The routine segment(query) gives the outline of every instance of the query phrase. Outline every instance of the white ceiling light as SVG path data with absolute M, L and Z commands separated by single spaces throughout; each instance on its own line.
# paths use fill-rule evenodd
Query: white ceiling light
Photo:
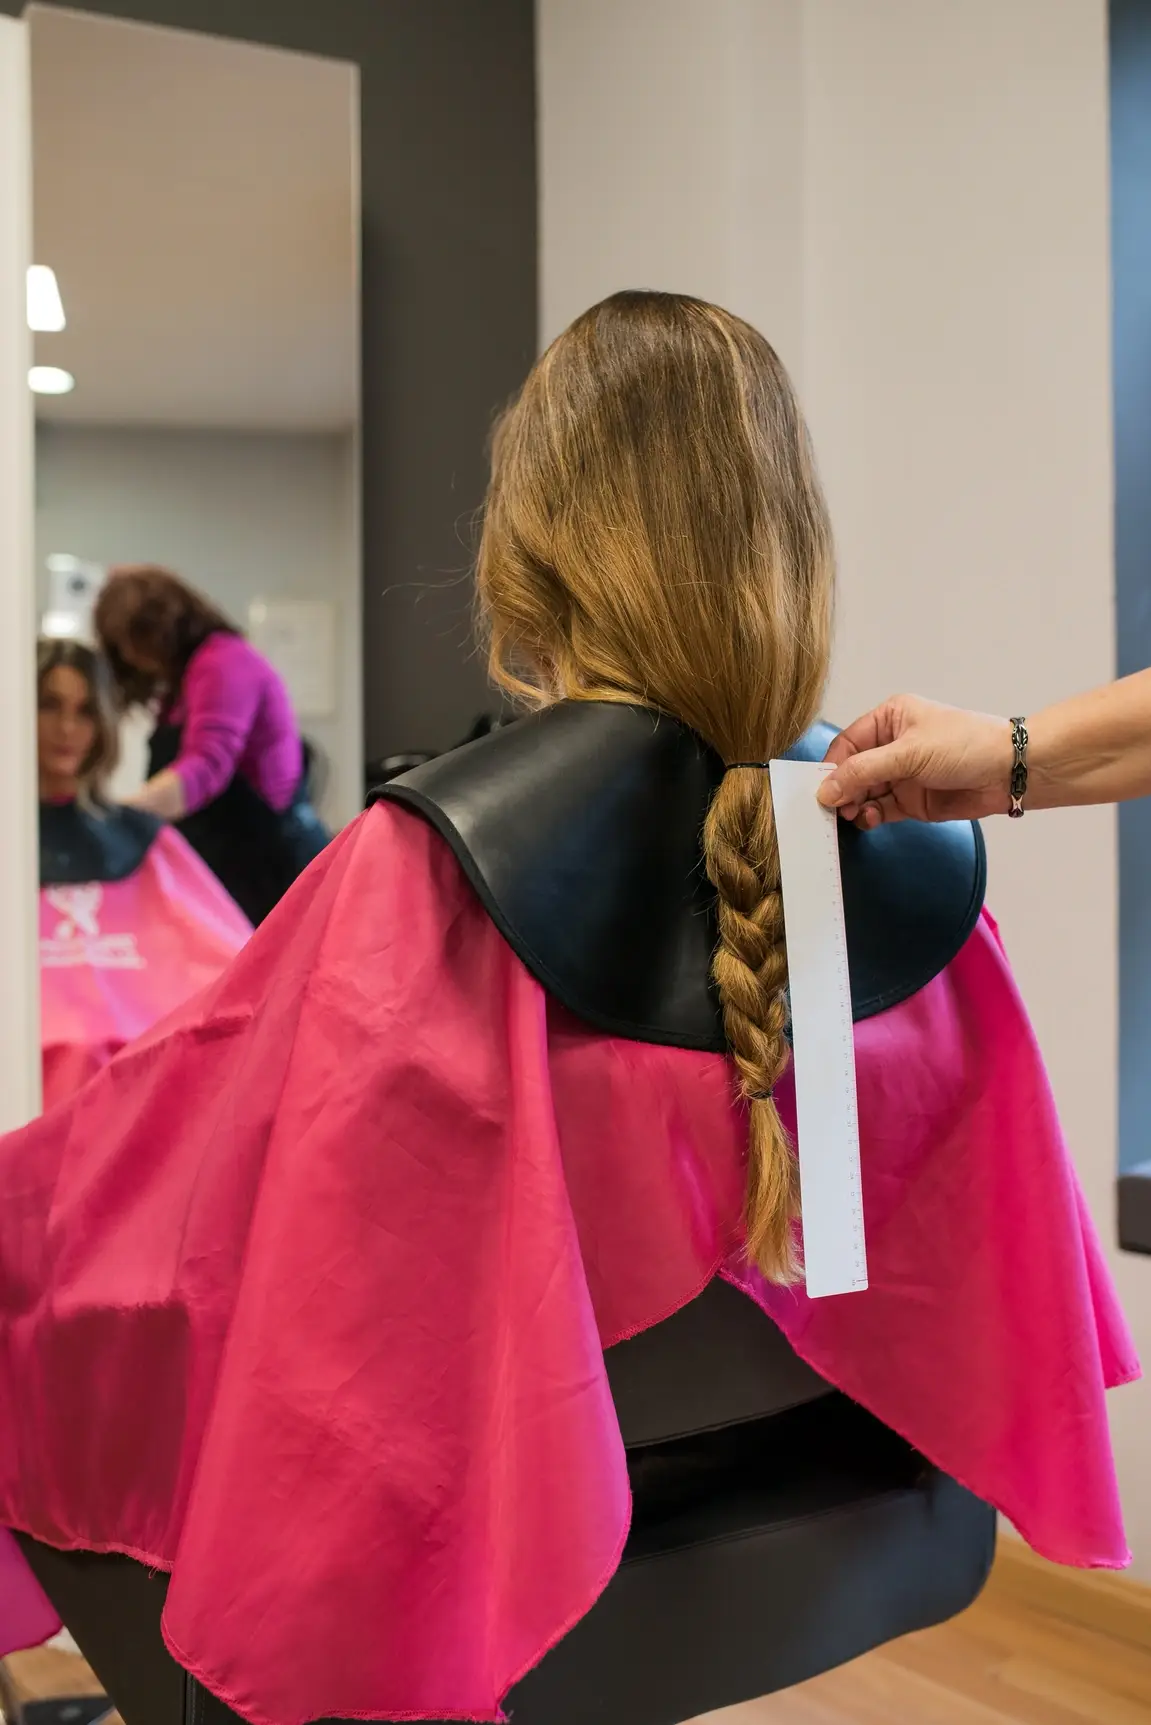
M 75 385 L 75 380 L 72 374 L 62 368 L 53 366 L 33 366 L 28 372 L 28 384 L 33 393 L 44 395 L 64 395 L 72 391 Z
M 67 326 L 58 285 L 54 272 L 50 267 L 42 265 L 30 265 L 27 271 L 26 288 L 27 321 L 29 329 L 36 332 L 55 333 L 63 330 Z

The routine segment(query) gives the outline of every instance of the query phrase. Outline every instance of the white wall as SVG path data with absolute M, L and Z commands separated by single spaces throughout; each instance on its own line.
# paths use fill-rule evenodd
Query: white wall
M 762 326 L 796 374 L 809 413 L 836 523 L 842 567 L 838 645 L 827 711 L 841 720 L 904 686 L 1000 712 L 1021 712 L 1110 676 L 1113 662 L 1105 0 L 747 0 L 539 0 L 543 329 L 549 337 L 590 300 L 621 286 L 667 287 L 716 297 Z M 1069 1139 L 1103 1239 L 1111 1246 L 1117 1159 L 1116 862 L 1113 813 L 1086 810 L 990 824 L 990 892 L 1045 1052 Z M 1139 1385 L 1111 1397 L 1117 1454 L 1137 1570 L 1151 1580 L 1151 1387 Z M 1151 1262 L 1110 1253 L 1144 1358 L 1151 1364 Z
M 31 356 L 25 319 L 24 282 L 30 255 L 30 135 L 27 39 L 23 23 L 0 17 L 0 737 L 0 805 L 6 816 L 0 855 L 0 947 L 5 957 L 0 973 L 0 1131 L 20 1125 L 40 1111 L 39 980 L 36 917 L 37 870 L 33 598 L 28 577 L 32 537 L 31 507 L 32 417 L 26 375 Z
M 726 304 L 774 332 L 775 343 L 788 360 L 798 345 L 801 307 L 795 262 L 801 212 L 802 93 L 798 77 L 800 12 L 798 0 L 537 0 L 539 111 L 541 330 L 546 343 L 588 305 L 620 288 L 675 288 Z
M 48 426 L 38 428 L 36 475 L 36 551 L 43 598 L 45 556 L 66 552 L 100 563 L 151 561 L 169 566 L 213 597 L 244 627 L 253 598 L 306 597 L 333 600 L 338 612 L 340 706 L 332 719 L 302 721 L 305 732 L 317 742 L 331 765 L 323 812 L 338 825 L 353 817 L 363 803 L 361 701 L 360 578 L 354 498 L 354 452 L 350 436 L 288 435 Z

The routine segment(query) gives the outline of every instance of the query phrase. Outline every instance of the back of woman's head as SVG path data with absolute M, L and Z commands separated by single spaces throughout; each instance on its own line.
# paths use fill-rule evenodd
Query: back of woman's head
M 124 702 L 146 702 L 162 689 L 170 691 L 177 687 L 192 654 L 212 633 L 237 633 L 236 626 L 206 597 L 174 573 L 155 565 L 130 565 L 113 568 L 95 603 L 94 624 Z
M 50 687 L 53 671 L 62 670 L 74 672 L 87 687 L 87 717 L 91 719 L 93 742 L 79 769 L 79 798 L 87 804 L 99 804 L 105 801 L 107 781 L 115 770 L 119 756 L 119 737 L 113 685 L 108 665 L 102 655 L 86 644 L 67 638 L 41 638 L 37 645 L 37 690 L 39 702 L 43 703 Z
M 834 558 L 829 524 L 802 417 L 786 372 L 769 344 L 752 327 L 718 308 L 681 295 L 619 293 L 583 315 L 547 350 L 497 427 L 478 569 L 479 591 L 497 682 L 529 700 L 606 699 L 641 703 L 679 718 L 706 740 L 725 762 L 766 761 L 792 745 L 815 717 L 828 669 Z M 744 768 L 724 775 L 703 831 L 705 862 L 718 894 L 719 944 L 713 965 L 728 1037 L 750 1108 L 748 1250 L 766 1272 L 782 1280 L 794 1272 L 790 1228 L 797 1209 L 796 1165 L 770 1094 L 786 1063 L 786 969 L 778 859 L 767 772 Z

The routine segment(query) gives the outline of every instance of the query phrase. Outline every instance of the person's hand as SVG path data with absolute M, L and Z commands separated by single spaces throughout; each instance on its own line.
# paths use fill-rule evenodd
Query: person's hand
M 156 773 L 135 791 L 122 799 L 123 806 L 134 808 L 153 815 L 166 822 L 179 821 L 187 811 L 182 779 L 174 768 L 165 768 Z
M 824 758 L 836 767 L 819 788 L 819 801 L 864 828 L 909 818 L 924 821 L 977 818 L 1009 810 L 1013 747 L 1009 720 L 952 708 L 909 694 L 891 699 L 855 721 L 833 741 Z

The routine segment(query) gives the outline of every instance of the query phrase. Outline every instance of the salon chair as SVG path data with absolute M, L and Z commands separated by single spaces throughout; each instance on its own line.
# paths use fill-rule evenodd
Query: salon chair
M 391 780 L 434 759 L 439 751 L 409 751 L 369 760 L 365 767 L 365 793 L 370 803 L 374 791 Z M 500 714 L 482 713 L 476 718 L 468 732 L 453 748 L 464 746 L 486 736 L 506 722 Z
M 435 757 L 432 753 L 421 751 L 408 751 L 370 760 L 365 767 L 365 794 L 370 799 L 373 790 L 389 781 L 426 763 Z
M 988 1574 L 996 1542 L 994 1513 L 800 1362 L 777 1327 L 741 1293 L 717 1281 L 677 1315 L 607 1352 L 609 1378 L 627 1448 L 635 1508 L 632 1532 L 619 1570 L 595 1607 L 513 1692 L 506 1706 L 516 1725 L 677 1725 L 699 1714 L 794 1685 L 896 1637 L 937 1624 L 973 1603 Z M 159 1626 L 166 1580 L 120 1557 L 59 1553 L 24 1539 L 30 1565 L 129 1725 L 223 1725 L 237 1717 L 177 1667 L 163 1647 Z
M 330 764 L 326 755 L 309 737 L 301 736 L 302 763 L 301 788 L 306 800 L 316 806 L 322 801 L 330 779 Z

